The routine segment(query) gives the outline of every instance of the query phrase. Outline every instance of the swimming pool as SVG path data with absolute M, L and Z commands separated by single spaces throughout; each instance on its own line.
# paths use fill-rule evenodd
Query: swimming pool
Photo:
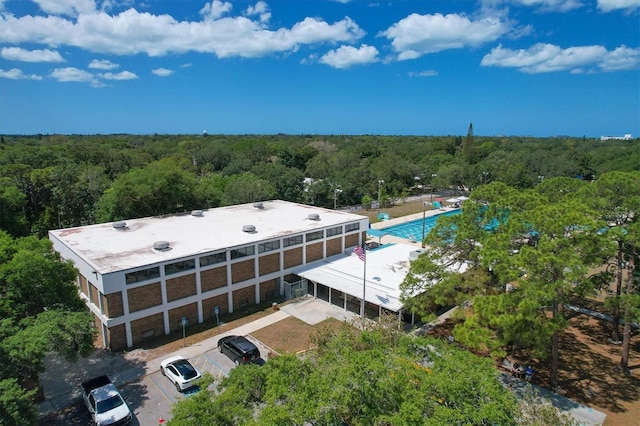
M 421 217 L 420 219 L 384 228 L 379 229 L 379 231 L 385 234 L 414 241 L 422 241 L 423 224 L 423 220 Z M 424 218 L 424 235 L 426 236 L 435 225 L 439 217 L 446 216 L 451 216 L 460 214 L 460 209 L 449 211 L 428 217 Z

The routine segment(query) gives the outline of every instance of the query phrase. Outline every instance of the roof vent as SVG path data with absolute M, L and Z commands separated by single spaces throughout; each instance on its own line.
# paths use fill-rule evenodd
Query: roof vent
M 264 207 L 263 203 L 261 202 L 255 202 L 253 205 L 253 207 L 259 209 L 263 209 Z
M 319 214 L 315 213 L 312 213 L 308 215 L 308 220 L 317 221 L 321 220 Z
M 161 251 L 167 251 L 171 249 L 170 244 L 168 241 L 158 241 L 153 244 L 153 246 L 154 250 Z
M 423 249 L 416 249 L 418 250 L 414 250 L 409 253 L 409 261 L 412 261 L 417 259 L 421 254 L 425 252 L 425 250 Z
M 256 233 L 256 227 L 253 225 L 244 225 L 242 229 L 243 232 L 248 233 Z
M 118 222 L 113 222 L 112 227 L 115 229 L 122 230 L 126 229 L 126 222 L 124 221 L 116 221 Z
M 192 211 L 191 212 L 191 216 L 198 217 L 202 217 L 203 215 L 203 210 L 194 210 Z

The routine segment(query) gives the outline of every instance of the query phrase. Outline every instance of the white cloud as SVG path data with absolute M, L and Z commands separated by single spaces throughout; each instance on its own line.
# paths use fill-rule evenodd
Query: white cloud
M 640 0 L 598 0 L 598 9 L 604 12 L 609 12 L 614 10 L 623 9 L 632 10 L 636 9 L 640 9 Z
M 584 0 L 484 0 L 482 5 L 495 7 L 504 4 L 509 5 L 518 5 L 535 8 L 539 11 L 544 12 L 566 12 L 584 6 Z
M 512 30 L 512 25 L 498 17 L 486 17 L 473 21 L 463 15 L 452 14 L 446 15 L 439 14 L 427 15 L 420 15 L 414 13 L 394 24 L 381 34 L 389 39 L 400 60 L 414 59 L 425 54 L 470 46 L 477 46 L 497 39 Z
M 306 18 L 289 28 L 267 29 L 262 22 L 242 16 L 219 18 L 224 10 L 230 10 L 230 5 L 216 0 L 204 7 L 203 21 L 177 21 L 169 15 L 154 15 L 129 9 L 113 16 L 101 11 L 81 15 L 74 21 L 55 16 L 30 16 L 16 17 L 10 14 L 0 14 L 0 43 L 37 43 L 52 46 L 70 46 L 101 54 L 132 55 L 144 53 L 150 56 L 160 56 L 172 53 L 198 52 L 215 54 L 219 57 L 259 57 L 275 53 L 296 51 L 301 45 L 308 44 L 353 42 L 364 36 L 364 32 L 348 17 L 332 24 L 315 18 Z
M 55 15 L 63 15 L 73 17 L 83 14 L 93 13 L 96 9 L 96 3 L 92 0 L 32 0 L 39 5 L 43 12 Z
M 3 11 L 4 10 L 4 6 L 5 0 L 0 0 L 0 11 Z
M 438 72 L 434 70 L 423 70 L 425 71 L 417 72 L 410 72 L 407 74 L 411 77 L 428 77 L 437 76 Z
M 364 44 L 357 48 L 350 46 L 342 46 L 336 49 L 330 51 L 319 59 L 319 62 L 335 68 L 344 69 L 356 65 L 360 65 L 372 63 L 380 61 L 377 57 L 378 51 L 375 47 Z
M 3 47 L 0 51 L 0 57 L 7 60 L 27 62 L 54 62 L 52 63 L 66 62 L 57 51 L 48 49 L 34 50 L 28 50 L 17 47 Z
M 258 1 L 255 6 L 249 6 L 244 12 L 246 16 L 259 16 L 260 22 L 265 23 L 269 21 L 271 17 L 271 13 L 269 9 L 267 4 L 263 1 Z
M 152 73 L 158 76 L 162 77 L 166 77 L 174 73 L 174 71 L 169 69 L 163 68 L 160 68 L 152 70 Z
M 31 74 L 33 75 L 27 75 L 22 72 L 22 70 L 15 68 L 6 71 L 0 68 L 0 78 L 5 78 L 15 80 L 21 79 L 42 80 L 42 77 L 37 75 Z
M 107 80 L 126 80 L 137 79 L 138 77 L 136 74 L 129 71 L 121 71 L 123 72 L 115 73 L 103 73 L 98 76 L 101 78 Z
M 218 19 L 227 13 L 231 11 L 233 6 L 230 2 L 223 2 L 219 0 L 214 0 L 210 3 L 206 3 L 205 6 L 201 9 L 200 13 L 203 17 L 205 21 L 212 21 Z
M 59 81 L 64 82 L 93 82 L 95 78 L 94 74 L 88 72 L 74 67 L 66 67 L 64 68 L 57 68 L 49 75 L 53 78 Z
M 607 53 L 604 58 L 603 57 L 598 65 L 604 71 L 616 71 L 623 70 L 640 69 L 640 48 L 629 48 L 625 46 L 621 46 Z
M 111 70 L 119 67 L 119 65 L 108 60 L 92 60 L 89 65 L 89 68 L 94 69 L 107 70 Z
M 571 47 L 564 49 L 554 45 L 540 43 L 534 45 L 527 49 L 515 50 L 504 48 L 500 45 L 494 49 L 482 59 L 481 66 L 514 67 L 525 73 L 539 73 L 565 71 L 576 73 L 584 72 L 625 70 L 638 68 L 640 64 L 640 48 L 633 49 L 622 46 L 609 53 L 605 47 L 599 45 Z

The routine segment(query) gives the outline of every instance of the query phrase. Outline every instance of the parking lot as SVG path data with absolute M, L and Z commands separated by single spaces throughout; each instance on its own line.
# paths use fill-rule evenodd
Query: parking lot
M 133 425 L 151 426 L 160 424 L 160 419 L 169 420 L 172 404 L 199 390 L 197 389 L 189 390 L 183 393 L 178 392 L 171 381 L 157 370 L 134 381 L 118 387 L 129 405 L 134 415 Z M 235 363 L 215 348 L 189 358 L 189 361 L 199 370 L 203 373 L 208 372 L 217 380 L 227 375 L 235 367 Z M 72 405 L 40 421 L 40 426 L 85 425 L 91 425 L 91 418 L 86 408 L 77 395 Z M 246 336 L 259 348 L 262 357 L 260 362 L 264 362 L 268 349 L 260 342 L 250 336 Z

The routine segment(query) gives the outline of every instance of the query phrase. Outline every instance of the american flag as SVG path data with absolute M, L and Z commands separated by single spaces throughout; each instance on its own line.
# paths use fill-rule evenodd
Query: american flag
M 356 246 L 353 251 L 356 254 L 360 260 L 364 262 L 366 257 L 366 253 L 363 247 L 359 246 Z

